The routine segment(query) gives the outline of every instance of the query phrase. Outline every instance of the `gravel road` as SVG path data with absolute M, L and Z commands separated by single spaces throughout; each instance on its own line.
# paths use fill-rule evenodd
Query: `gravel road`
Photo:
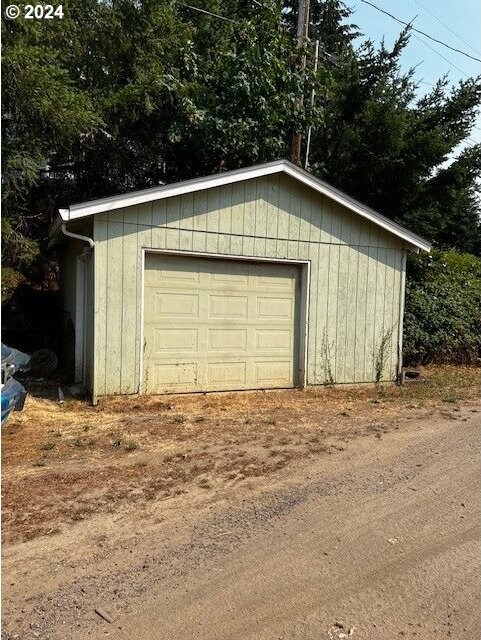
M 7 547 L 3 554 L 3 639 L 8 640 L 38 638 L 45 640 L 99 638 L 148 640 L 169 639 L 331 640 L 344 638 L 382 640 L 406 637 L 419 639 L 448 638 L 468 640 L 481 637 L 479 544 L 480 520 L 479 408 L 466 402 L 455 415 L 407 421 L 401 430 L 354 441 L 344 451 L 310 460 L 269 480 L 253 480 L 217 495 L 201 492 L 153 505 L 148 514 L 103 514 L 57 535 Z

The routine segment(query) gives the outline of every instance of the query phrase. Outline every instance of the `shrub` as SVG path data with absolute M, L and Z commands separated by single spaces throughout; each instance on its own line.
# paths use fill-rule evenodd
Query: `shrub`
M 411 255 L 408 265 L 404 327 L 404 355 L 406 364 L 448 363 L 467 364 L 478 362 L 481 354 L 481 259 L 469 254 L 460 254 L 454 251 L 444 252 L 434 250 L 429 254 Z

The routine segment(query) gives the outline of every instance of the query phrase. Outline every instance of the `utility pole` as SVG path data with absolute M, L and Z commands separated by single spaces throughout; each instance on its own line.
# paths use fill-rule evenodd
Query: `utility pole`
M 308 38 L 309 24 L 309 10 L 310 0 L 298 0 L 298 12 L 297 35 L 297 47 L 301 48 L 305 47 Z M 293 134 L 291 148 L 291 161 L 295 164 L 301 166 L 301 155 L 302 133 L 296 128 Z M 296 112 L 300 111 L 303 105 L 303 95 L 301 95 L 296 102 L 297 107 Z M 301 72 L 305 70 L 306 66 L 306 56 L 304 52 L 301 61 L 300 68 Z

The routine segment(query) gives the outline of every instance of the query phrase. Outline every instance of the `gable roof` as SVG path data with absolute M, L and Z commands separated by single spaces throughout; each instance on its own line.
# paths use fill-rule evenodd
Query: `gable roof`
M 71 205 L 68 209 L 60 209 L 58 218 L 51 231 L 51 236 L 62 222 L 66 222 L 135 205 L 230 184 L 246 180 L 279 173 L 284 173 L 309 187 L 333 200 L 403 240 L 418 250 L 430 251 L 431 244 L 427 241 L 332 186 L 286 160 L 281 160 L 272 162 L 175 183 Z

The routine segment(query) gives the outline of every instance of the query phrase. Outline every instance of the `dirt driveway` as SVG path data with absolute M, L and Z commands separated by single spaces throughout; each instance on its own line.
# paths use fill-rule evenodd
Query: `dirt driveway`
M 479 370 L 450 371 L 428 370 L 427 383 L 402 389 L 354 389 L 158 399 L 147 402 L 111 400 L 96 410 L 72 401 L 63 406 L 32 397 L 24 415 L 16 415 L 3 434 L 3 638 L 173 638 L 358 639 L 373 640 L 400 637 L 478 638 L 481 630 L 477 608 L 479 579 L 479 469 L 478 448 L 480 415 L 477 394 Z

